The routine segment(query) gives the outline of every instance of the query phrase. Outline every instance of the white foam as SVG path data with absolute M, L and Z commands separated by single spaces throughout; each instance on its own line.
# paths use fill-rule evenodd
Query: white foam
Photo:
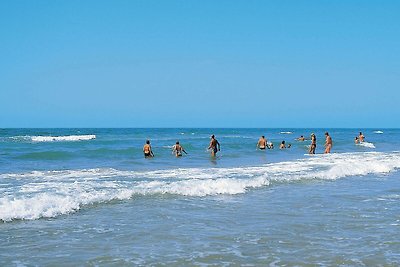
M 375 145 L 372 143 L 366 142 L 362 142 L 355 145 L 366 147 L 369 148 L 375 148 Z
M 30 137 L 31 141 L 36 142 L 45 142 L 64 141 L 80 141 L 96 139 L 96 135 L 72 135 L 68 136 L 32 136 Z
M 18 136 L 4 137 L 0 138 L 0 141 L 23 142 L 45 142 L 66 141 L 80 141 L 96 139 L 96 135 L 70 135 L 68 136 Z
M 378 131 L 374 131 L 373 133 L 378 134 L 383 134 L 384 132 L 379 130 Z
M 284 131 L 280 132 L 280 134 L 293 134 L 293 132 L 287 131 Z
M 88 205 L 116 200 L 124 200 L 129 199 L 136 195 L 145 195 L 170 194 L 199 197 L 222 194 L 241 194 L 252 188 L 259 188 L 273 184 L 316 179 L 333 180 L 349 176 L 386 173 L 400 168 L 400 152 L 383 153 L 379 152 L 366 152 L 362 153 L 352 153 L 321 155 L 316 155 L 302 159 L 251 167 L 225 168 L 193 168 L 162 170 L 157 170 L 148 172 L 124 171 L 113 169 L 94 169 L 51 171 L 39 171 L 24 173 L 18 173 L 0 174 L 0 221 L 11 221 L 17 219 L 36 219 L 44 217 L 52 217 L 77 211 Z

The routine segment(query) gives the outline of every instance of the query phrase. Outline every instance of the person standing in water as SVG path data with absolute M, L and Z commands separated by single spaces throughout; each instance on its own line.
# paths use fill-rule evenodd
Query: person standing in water
M 145 158 L 154 157 L 154 154 L 151 147 L 150 142 L 149 140 L 146 140 L 146 144 L 144 145 L 143 150 Z
M 172 149 L 176 156 L 177 157 L 178 157 L 182 156 L 182 152 L 184 152 L 186 155 L 187 153 L 184 149 L 180 144 L 178 140 L 175 145 L 174 145 Z
M 359 143 L 359 138 L 356 136 L 354 141 L 356 145 L 357 144 Z
M 363 142 L 364 142 L 365 137 L 364 136 L 361 131 L 359 134 L 359 137 L 358 138 L 360 143 Z
M 325 144 L 325 148 L 326 148 L 324 153 L 326 153 L 324 154 L 330 153 L 332 146 L 332 139 L 329 134 L 328 132 L 325 132 L 326 139 Z
M 309 154 L 315 154 L 316 144 L 316 137 L 314 133 L 312 133 L 311 136 L 311 143 L 309 151 Z
M 267 145 L 267 139 L 266 141 L 265 136 L 261 136 L 261 137 L 258 142 L 256 147 L 259 149 L 264 150 L 266 149 Z
M 214 157 L 219 150 L 220 152 L 220 145 L 218 141 L 216 140 L 214 134 L 213 136 L 212 134 L 211 139 L 208 149 L 211 149 L 211 155 Z

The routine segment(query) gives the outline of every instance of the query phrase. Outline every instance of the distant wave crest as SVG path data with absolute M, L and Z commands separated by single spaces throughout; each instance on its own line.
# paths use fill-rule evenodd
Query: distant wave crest
M 31 140 L 34 142 L 44 142 L 63 141 L 79 141 L 96 139 L 96 135 L 71 135 L 69 136 L 31 136 Z
M 64 141 L 65 142 L 82 141 L 96 139 L 96 135 L 91 134 L 93 135 L 78 135 L 58 136 L 17 136 L 9 137 L 5 138 L 7 139 L 14 142 L 60 142 Z
M 190 168 L 152 171 L 148 172 L 126 171 L 106 168 L 100 169 L 67 170 L 57 171 L 36 171 L 24 173 L 16 173 L 0 174 L 0 193 L 0 221 L 10 221 L 18 219 L 30 220 L 45 217 L 53 217 L 77 211 L 83 207 L 98 203 L 105 203 L 115 200 L 126 200 L 136 196 L 148 196 L 166 194 L 200 197 L 222 194 L 232 195 L 245 193 L 253 188 L 258 188 L 277 183 L 283 183 L 316 179 L 331 180 L 352 176 L 386 173 L 396 170 L 400 167 L 400 152 L 383 153 L 379 152 L 366 152 L 362 153 L 350 153 L 323 155 L 319 155 L 303 159 L 251 167 L 225 168 Z M 18 182 L 18 186 L 10 187 L 9 183 Z

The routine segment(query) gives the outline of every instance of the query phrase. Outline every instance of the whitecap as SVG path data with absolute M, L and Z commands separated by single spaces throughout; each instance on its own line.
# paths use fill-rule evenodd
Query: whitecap
M 69 136 L 30 136 L 31 141 L 36 142 L 45 142 L 64 141 L 80 141 L 96 139 L 96 135 L 71 135 Z
M 355 145 L 362 146 L 368 148 L 376 148 L 374 144 L 369 142 L 362 142 Z
M 255 188 L 265 187 L 275 183 L 284 183 L 317 179 L 326 180 L 333 180 L 351 176 L 360 176 L 370 174 L 378 174 L 391 172 L 400 168 L 400 152 L 385 153 L 381 152 L 366 152 L 362 153 L 341 153 L 326 155 L 316 155 L 302 159 L 276 163 L 272 163 L 259 166 L 230 168 L 181 168 L 165 170 L 157 170 L 146 172 L 140 171 L 124 171 L 110 168 L 71 170 L 38 171 L 23 173 L 16 173 L 0 174 L 2 194 L 0 198 L 0 221 L 11 221 L 17 219 L 25 219 L 29 220 L 47 217 L 53 217 L 78 211 L 83 207 L 98 203 L 105 203 L 115 200 L 126 200 L 136 196 L 167 194 L 197 197 L 202 197 L 221 194 L 235 195 L 244 193 Z M 13 179 L 18 179 L 19 186 L 3 186 L 12 183 Z

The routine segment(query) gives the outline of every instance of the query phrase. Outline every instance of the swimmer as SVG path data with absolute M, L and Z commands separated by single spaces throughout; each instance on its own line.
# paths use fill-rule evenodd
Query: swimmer
M 365 137 L 364 136 L 361 131 L 359 134 L 359 137 L 358 138 L 360 143 L 363 142 L 364 142 Z
M 150 142 L 149 140 L 146 140 L 146 144 L 144 145 L 143 150 L 145 158 L 154 157 L 154 154 L 151 147 Z
M 211 149 L 211 155 L 214 157 L 219 150 L 220 152 L 220 145 L 218 141 L 216 140 L 214 134 L 213 136 L 212 134 L 211 139 L 208 149 Z
M 180 144 L 178 140 L 175 145 L 172 148 L 173 153 L 175 153 L 176 157 L 180 157 L 182 156 L 182 152 L 184 152 L 186 155 L 187 153 L 184 149 Z
M 357 138 L 356 136 L 354 140 L 355 144 L 358 144 L 359 142 L 358 136 Z
M 305 141 L 306 140 L 304 136 L 302 134 L 300 137 L 295 139 L 295 140 L 300 141 Z
M 257 144 L 256 147 L 257 148 L 261 150 L 265 150 L 267 147 L 267 139 L 266 141 L 265 136 L 261 136 L 261 138 L 259 139 Z
M 328 132 L 325 132 L 326 139 L 325 144 L 325 148 L 326 148 L 324 153 L 326 153 L 324 154 L 330 153 L 332 146 L 332 139 L 329 134 Z
M 285 143 L 285 141 L 282 141 L 280 145 L 280 149 L 285 149 L 286 148 Z
M 274 149 L 274 145 L 271 141 L 270 143 L 267 143 L 267 148 L 270 149 Z
M 287 148 L 291 148 L 291 144 L 288 144 Z
M 311 143 L 309 151 L 309 154 L 315 154 L 316 144 L 316 137 L 314 133 L 312 133 L 311 136 Z

